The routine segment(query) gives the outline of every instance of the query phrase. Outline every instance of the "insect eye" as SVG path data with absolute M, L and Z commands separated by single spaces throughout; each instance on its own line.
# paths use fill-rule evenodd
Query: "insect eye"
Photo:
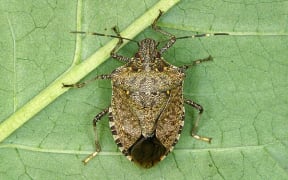
M 159 64 L 157 67 L 157 68 L 159 72 L 163 72 L 164 68 L 162 65 L 163 64 Z
M 158 61 L 156 67 L 158 71 L 159 72 L 163 72 L 164 70 L 165 64 L 160 61 Z
M 138 67 L 134 65 L 131 66 L 131 67 L 133 71 L 137 72 L 138 71 Z
M 135 58 L 140 58 L 140 56 L 137 52 L 135 55 Z

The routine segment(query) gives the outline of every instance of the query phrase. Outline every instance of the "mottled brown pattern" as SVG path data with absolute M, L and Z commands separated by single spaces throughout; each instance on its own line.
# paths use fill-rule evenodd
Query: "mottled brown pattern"
M 170 94 L 170 98 L 166 105 L 165 109 L 161 114 L 158 121 L 156 131 L 156 136 L 165 147 L 169 149 L 170 148 L 176 144 L 173 143 L 178 141 L 180 135 L 179 131 L 180 129 L 180 133 L 183 125 L 184 125 L 184 104 L 182 92 L 182 85 L 171 90 Z
M 129 104 L 125 101 L 125 96 L 126 96 L 124 91 L 118 88 L 113 88 L 113 92 L 112 101 L 109 114 L 110 113 L 111 113 L 110 118 L 110 122 L 113 121 L 113 122 L 114 123 L 110 123 L 110 127 L 113 124 L 116 132 L 122 145 L 126 149 L 130 148 L 137 140 L 141 134 L 141 130 L 139 122 L 137 117 L 131 109 Z M 117 94 L 116 96 L 114 95 Z
M 203 112 L 203 107 L 192 100 L 183 99 L 183 81 L 185 77 L 184 72 L 190 67 L 199 63 L 212 60 L 211 55 L 207 58 L 194 61 L 191 65 L 185 65 L 181 67 L 177 67 L 169 64 L 162 58 L 162 54 L 167 50 L 179 39 L 209 36 L 210 35 L 228 35 L 227 33 L 201 34 L 176 38 L 175 36 L 161 29 L 155 24 L 162 14 L 161 10 L 159 14 L 151 26 L 154 30 L 167 36 L 169 36 L 169 40 L 160 48 L 158 48 L 159 42 L 149 38 L 144 39 L 137 43 L 139 48 L 134 57 L 130 58 L 122 56 L 116 53 L 122 44 L 124 39 L 136 42 L 130 39 L 121 37 L 120 33 L 114 28 L 116 35 L 107 35 L 99 33 L 91 33 L 96 35 L 120 38 L 118 42 L 111 52 L 111 57 L 123 62 L 126 64 L 116 69 L 110 74 L 100 75 L 89 81 L 75 84 L 63 84 L 63 87 L 74 87 L 79 88 L 96 79 L 111 79 L 112 83 L 112 96 L 111 105 L 94 117 L 93 123 L 95 138 L 96 151 L 83 160 L 85 164 L 100 152 L 100 146 L 98 138 L 96 124 L 109 110 L 109 124 L 115 142 L 120 150 L 128 159 L 137 163 L 143 167 L 149 168 L 165 158 L 168 153 L 171 152 L 178 141 L 184 124 L 184 102 L 199 111 L 191 134 L 194 138 L 211 143 L 211 138 L 200 136 L 196 133 L 200 117 Z M 77 33 L 85 33 L 83 32 L 74 32 Z
M 115 126 L 117 137 L 115 136 L 121 143 L 125 149 L 129 149 L 140 137 L 147 138 L 152 137 L 154 134 L 166 149 L 166 154 L 170 149 L 173 143 L 177 141 L 179 137 L 178 133 L 182 126 L 184 113 L 183 104 L 182 87 L 184 75 L 179 68 L 170 65 L 162 59 L 158 58 L 154 60 L 154 63 L 149 64 L 151 67 L 144 66 L 144 64 L 138 63 L 142 60 L 135 58 L 130 63 L 118 68 L 111 74 L 112 80 L 113 96 L 112 96 L 110 121 L 114 121 L 110 124 Z

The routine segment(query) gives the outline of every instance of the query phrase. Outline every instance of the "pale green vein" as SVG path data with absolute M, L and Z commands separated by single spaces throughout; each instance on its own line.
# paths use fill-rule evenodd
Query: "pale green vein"
M 91 151 L 87 151 L 73 150 L 69 150 L 53 149 L 41 148 L 28 146 L 16 144 L 5 144 L 0 146 L 0 150 L 2 148 L 8 148 L 25 150 L 35 152 L 49 153 L 64 154 L 81 154 L 86 155 L 91 154 Z M 122 153 L 120 152 L 106 152 L 102 151 L 104 152 L 99 153 L 99 155 L 106 155 L 110 156 L 111 155 L 122 155 Z
M 111 51 L 116 44 L 118 40 L 117 39 L 113 39 L 84 61 L 79 64 L 75 64 L 79 59 L 78 54 L 80 54 L 80 47 L 76 47 L 75 54 L 75 58 L 71 68 L 58 78 L 51 84 L 8 118 L 0 124 L 0 142 L 2 141 L 12 133 L 35 115 L 58 97 L 64 93 L 69 89 L 67 88 L 62 88 L 62 83 L 73 83 L 77 82 L 97 67 L 102 63 L 108 58 Z M 147 12 L 137 19 L 128 27 L 120 34 L 124 37 L 126 37 L 131 39 L 150 25 L 158 14 L 160 9 L 165 12 L 167 11 L 180 0 L 161 0 L 147 11 Z M 78 2 L 77 7 L 78 12 L 77 15 L 77 30 L 80 28 L 81 24 L 79 17 L 81 17 L 82 2 Z M 128 42 L 125 40 L 124 44 Z M 76 39 L 79 41 L 79 38 Z
M 81 36 L 82 35 L 78 34 L 76 36 L 76 44 L 74 56 L 72 67 L 75 65 L 79 64 L 81 61 L 81 53 L 82 41 Z M 76 25 L 76 29 L 77 31 L 81 31 L 82 17 L 82 6 L 83 2 L 82 0 L 78 0 L 77 5 L 77 12 Z
M 93 152 L 92 151 L 72 150 L 52 149 L 43 148 L 27 146 L 18 144 L 2 144 L 1 146 L 0 144 L 0 149 L 20 149 L 29 151 L 40 152 L 54 153 L 61 154 L 83 154 L 85 155 L 90 154 Z M 258 150 L 263 149 L 268 145 L 274 144 L 272 143 L 267 143 L 269 144 L 250 146 L 239 146 L 235 147 L 215 148 L 211 148 L 191 149 L 174 149 L 173 152 L 180 153 L 185 153 L 194 152 L 194 153 L 206 151 L 216 152 L 235 151 L 248 150 L 246 149 L 253 150 Z M 122 153 L 120 152 L 114 152 L 102 151 L 98 154 L 101 155 L 122 155 Z
M 17 86 L 17 78 L 16 74 L 17 76 L 16 69 L 16 49 L 15 34 L 10 20 L 8 15 L 6 15 L 10 30 L 13 43 L 13 72 L 14 70 L 13 75 L 13 112 L 15 112 L 17 107 L 17 95 L 16 93 L 17 89 L 16 84 Z

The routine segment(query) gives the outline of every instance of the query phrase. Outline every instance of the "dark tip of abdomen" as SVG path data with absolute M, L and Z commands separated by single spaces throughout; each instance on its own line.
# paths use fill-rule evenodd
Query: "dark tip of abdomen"
M 166 155 L 167 150 L 158 139 L 154 136 L 148 138 L 144 138 L 143 135 L 130 149 L 130 154 L 132 158 L 132 160 L 142 166 L 142 167 L 149 168 L 156 164 L 157 162 L 161 161 L 161 158 Z

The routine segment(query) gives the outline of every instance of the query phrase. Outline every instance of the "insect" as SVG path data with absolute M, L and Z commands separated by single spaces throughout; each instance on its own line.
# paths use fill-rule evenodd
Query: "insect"
M 202 141 L 211 142 L 211 138 L 201 136 L 197 135 L 197 129 L 200 118 L 203 111 L 203 107 L 195 102 L 183 97 L 183 83 L 185 76 L 185 71 L 190 67 L 203 62 L 212 60 L 211 56 L 204 59 L 195 60 L 192 64 L 179 67 L 174 66 L 165 61 L 162 55 L 165 52 L 175 43 L 177 39 L 193 38 L 214 35 L 229 35 L 226 33 L 200 34 L 189 36 L 177 37 L 161 29 L 156 24 L 163 12 L 161 10 L 159 14 L 152 24 L 152 29 L 169 37 L 168 41 L 162 48 L 158 48 L 159 42 L 149 38 L 144 39 L 139 42 L 121 36 L 118 30 L 114 28 L 116 35 L 107 35 L 99 33 L 89 33 L 95 35 L 112 37 L 120 39 L 111 52 L 111 57 L 125 63 L 126 64 L 114 70 L 111 74 L 99 75 L 89 81 L 73 84 L 63 84 L 63 87 L 68 87 L 79 88 L 85 86 L 88 82 L 99 79 L 109 79 L 112 83 L 112 94 L 111 105 L 95 116 L 93 123 L 95 138 L 96 151 L 83 160 L 84 165 L 101 151 L 96 127 L 99 120 L 109 112 L 109 124 L 115 142 L 123 154 L 130 160 L 135 162 L 144 168 L 149 168 L 165 158 L 169 152 L 171 152 L 178 141 L 184 124 L 184 117 L 185 113 L 184 104 L 186 103 L 199 111 L 198 116 L 195 121 L 192 131 L 192 137 Z M 122 56 L 116 53 L 124 40 L 129 40 L 137 43 L 139 48 L 134 57 L 130 58 Z M 79 33 L 86 34 L 86 32 L 76 32 L 73 33 Z

